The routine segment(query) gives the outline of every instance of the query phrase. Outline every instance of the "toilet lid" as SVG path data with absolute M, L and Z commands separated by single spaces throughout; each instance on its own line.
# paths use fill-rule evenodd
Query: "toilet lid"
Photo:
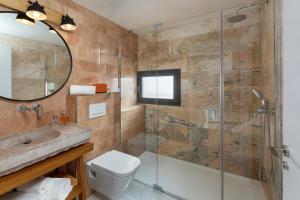
M 119 176 L 127 176 L 131 175 L 140 164 L 140 160 L 137 158 L 133 156 L 114 150 L 107 152 L 96 158 L 91 161 L 91 166 L 95 168 L 100 170 L 104 170 L 112 175 Z

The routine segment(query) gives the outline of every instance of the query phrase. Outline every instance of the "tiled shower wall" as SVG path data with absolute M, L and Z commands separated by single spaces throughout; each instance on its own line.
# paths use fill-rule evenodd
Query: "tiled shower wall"
M 240 13 L 247 15 L 247 19 L 241 22 L 232 24 L 227 22 L 227 18 L 235 15 L 238 8 L 227 10 L 224 13 L 224 101 L 224 134 L 225 138 L 224 145 L 224 164 L 225 171 L 252 178 L 258 179 L 259 167 L 259 151 L 261 142 L 262 122 L 262 115 L 255 112 L 260 105 L 261 101 L 253 94 L 252 89 L 260 91 L 263 84 L 262 77 L 261 52 L 261 6 L 259 4 L 240 10 Z
M 141 154 L 145 151 L 145 118 L 145 105 L 137 105 L 137 75 L 138 53 L 138 44 L 137 35 L 132 33 L 126 33 L 122 36 L 121 43 L 121 50 L 122 54 L 121 63 L 121 124 L 121 145 L 122 151 L 130 154 L 135 156 L 139 156 Z
M 219 74 L 220 48 L 218 14 L 213 14 L 198 22 L 189 24 L 185 26 L 171 26 L 164 29 L 157 32 L 157 44 L 156 42 L 156 32 L 139 33 L 139 71 L 162 69 L 170 69 L 181 68 L 181 89 L 182 104 L 180 107 L 176 106 L 166 106 L 146 105 L 146 116 L 147 150 L 156 152 L 156 130 L 158 127 L 158 152 L 161 154 L 203 165 L 213 165 L 216 169 L 219 163 L 217 155 L 219 150 L 219 141 L 217 138 L 219 134 L 218 118 L 210 123 L 208 117 L 208 109 L 219 109 Z
M 168 156 L 217 169 L 219 168 L 220 135 L 219 98 L 220 84 L 219 80 L 220 72 L 220 19 L 219 14 L 213 14 L 179 25 L 171 25 L 159 29 L 157 33 L 153 32 L 140 32 L 139 37 L 138 71 L 158 69 L 166 69 L 181 68 L 182 83 L 181 91 L 182 105 L 178 106 L 146 105 L 146 116 L 147 150 L 156 151 L 155 144 L 156 131 L 157 127 L 159 137 L 158 152 Z M 225 138 L 224 149 L 225 171 L 257 179 L 259 158 L 258 153 L 260 137 L 259 117 L 254 113 L 258 103 L 250 89 L 255 88 L 260 89 L 261 81 L 261 52 L 260 9 L 256 7 L 247 11 L 248 21 L 235 25 L 225 24 L 224 37 L 225 87 Z M 212 117 L 212 112 L 216 112 L 216 118 Z M 156 111 L 158 107 L 158 115 L 156 120 Z

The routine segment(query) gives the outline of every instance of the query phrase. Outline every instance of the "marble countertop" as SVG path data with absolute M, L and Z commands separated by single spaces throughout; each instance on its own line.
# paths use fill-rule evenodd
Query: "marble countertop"
M 47 127 L 36 129 L 21 134 L 28 134 L 36 132 L 45 131 L 55 131 L 60 133 L 58 136 L 50 140 L 46 140 L 38 143 L 26 145 L 21 145 L 13 148 L 11 144 L 20 139 L 20 133 L 4 138 L 0 138 L 0 177 L 11 173 L 33 164 L 62 152 L 79 145 L 85 143 L 90 139 L 91 135 L 91 129 L 87 128 L 80 127 L 74 124 L 70 124 L 65 126 L 60 126 L 53 128 Z

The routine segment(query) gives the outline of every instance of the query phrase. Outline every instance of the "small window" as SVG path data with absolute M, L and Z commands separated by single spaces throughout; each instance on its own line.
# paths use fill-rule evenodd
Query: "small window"
M 151 104 L 167 105 L 171 105 L 180 106 L 181 104 L 181 86 L 180 69 L 174 69 L 170 70 L 164 70 L 148 71 L 144 71 L 138 72 L 138 99 L 140 103 Z

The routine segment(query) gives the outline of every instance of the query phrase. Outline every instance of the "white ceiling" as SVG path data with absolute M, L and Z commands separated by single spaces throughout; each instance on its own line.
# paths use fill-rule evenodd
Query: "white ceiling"
M 86 7 L 104 17 L 130 30 L 134 30 L 159 23 L 165 23 L 172 22 L 185 19 L 191 17 L 207 14 L 218 11 L 222 9 L 234 7 L 253 0 L 73 0 L 76 2 Z

